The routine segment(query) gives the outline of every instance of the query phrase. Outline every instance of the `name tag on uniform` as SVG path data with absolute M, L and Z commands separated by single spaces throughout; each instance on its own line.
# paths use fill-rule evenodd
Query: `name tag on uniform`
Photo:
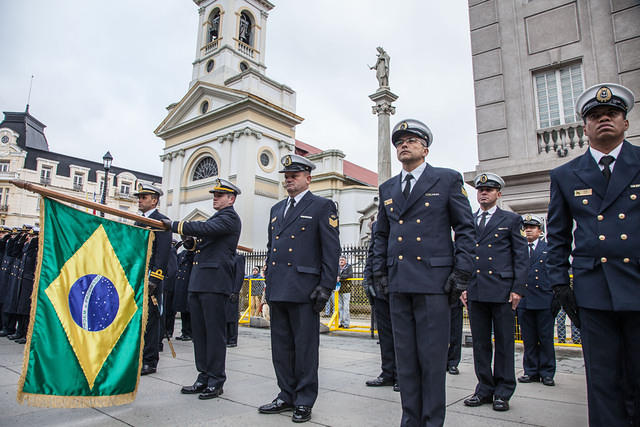
M 308 219 L 312 219 L 312 217 L 310 216 L 300 215 L 300 218 Z
M 632 184 L 631 183 L 630 188 L 640 188 L 640 184 Z
M 439 193 L 425 193 L 425 196 L 429 197 L 430 196 L 438 196 L 441 194 Z
M 575 197 L 584 196 L 588 196 L 592 195 L 592 189 L 590 188 L 588 189 L 584 189 L 576 190 L 574 191 L 574 195 Z
M 384 201 L 384 205 L 386 206 L 393 203 L 393 200 L 392 199 L 388 199 Z
M 499 227 L 498 230 L 509 230 L 509 227 Z

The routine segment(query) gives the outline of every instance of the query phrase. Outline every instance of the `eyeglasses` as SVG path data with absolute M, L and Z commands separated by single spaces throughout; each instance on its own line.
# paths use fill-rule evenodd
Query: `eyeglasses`
M 424 141 L 424 140 L 421 139 L 416 137 L 409 137 L 411 138 L 401 139 L 397 140 L 395 144 L 396 147 L 405 143 L 410 144 L 408 145 L 415 144 L 419 144 L 426 145 Z

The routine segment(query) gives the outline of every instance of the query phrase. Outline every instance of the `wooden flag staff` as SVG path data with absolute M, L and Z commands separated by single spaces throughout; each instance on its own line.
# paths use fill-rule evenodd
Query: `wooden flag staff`
M 139 222 L 157 229 L 165 230 L 165 226 L 161 221 L 135 214 L 130 212 L 124 211 L 98 203 L 68 195 L 45 187 L 40 185 L 16 179 L 8 181 L 17 187 L 40 194 L 43 196 L 48 197 L 103 212 L 116 216 Z M 254 249 L 238 245 L 237 249 L 247 252 L 253 252 Z

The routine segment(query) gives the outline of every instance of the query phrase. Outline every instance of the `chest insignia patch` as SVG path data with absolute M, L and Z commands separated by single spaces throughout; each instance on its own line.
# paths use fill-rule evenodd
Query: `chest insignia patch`
M 592 195 L 592 189 L 590 188 L 588 189 L 584 189 L 574 190 L 574 196 L 577 197 L 584 196 L 588 196 Z
M 392 199 L 388 199 L 384 201 L 384 205 L 386 206 L 393 203 L 393 200 Z
M 630 188 L 640 188 L 640 184 L 632 184 L 631 183 Z

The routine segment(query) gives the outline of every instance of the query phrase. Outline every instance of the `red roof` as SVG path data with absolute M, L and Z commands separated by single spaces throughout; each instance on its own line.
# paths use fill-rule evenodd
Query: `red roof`
M 343 160 L 343 172 L 345 176 L 372 186 L 377 187 L 378 183 L 378 177 L 377 173 L 358 165 L 346 160 Z M 298 140 L 295 141 L 296 154 L 304 156 L 311 154 L 317 154 L 322 152 L 323 150 Z

